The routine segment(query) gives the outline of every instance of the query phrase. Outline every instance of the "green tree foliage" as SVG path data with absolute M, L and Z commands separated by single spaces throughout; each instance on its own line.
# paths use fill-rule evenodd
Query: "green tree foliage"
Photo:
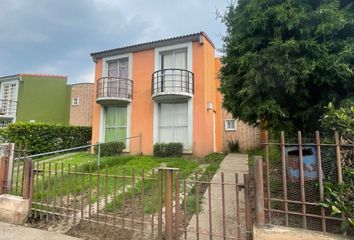
M 330 102 L 337 104 L 343 99 L 354 95 L 354 4 L 352 0 L 239 0 L 231 3 L 223 18 L 227 28 L 227 33 L 224 39 L 224 56 L 222 60 L 223 64 L 221 71 L 221 91 L 224 95 L 224 107 L 236 117 L 250 124 L 257 125 L 261 122 L 263 127 L 279 130 L 295 130 L 312 131 L 320 128 L 319 118 L 324 114 L 324 107 Z
M 333 131 L 338 131 L 345 140 L 349 143 L 354 144 L 354 99 L 351 105 L 341 107 L 337 109 L 334 107 L 333 103 L 329 103 L 327 107 L 326 108 L 326 112 L 322 119 L 322 126 L 325 130 L 329 129 Z

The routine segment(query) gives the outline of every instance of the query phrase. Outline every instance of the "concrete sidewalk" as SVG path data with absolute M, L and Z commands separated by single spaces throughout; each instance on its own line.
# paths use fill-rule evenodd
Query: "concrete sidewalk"
M 224 173 L 224 182 L 226 183 L 235 184 L 235 173 L 238 173 L 239 183 L 243 183 L 243 174 L 248 172 L 248 154 L 240 154 L 232 153 L 227 155 L 220 165 L 220 167 L 214 176 L 211 182 L 216 184 L 211 184 L 211 201 L 212 223 L 212 233 L 216 235 L 222 235 L 223 231 L 222 196 L 221 179 L 221 173 Z M 235 185 L 230 185 L 224 184 L 225 200 L 225 208 L 226 236 L 237 236 L 236 211 L 236 190 Z M 201 211 L 199 214 L 199 233 L 200 231 L 199 240 L 210 239 L 209 235 L 209 217 L 208 194 L 209 188 L 203 196 L 203 201 L 200 207 Z M 197 232 L 196 223 L 196 216 L 194 215 L 191 220 L 187 229 L 187 239 L 191 240 L 198 239 L 196 232 Z M 244 196 L 243 191 L 239 191 L 241 225 L 245 227 L 244 210 Z M 224 239 L 221 237 L 213 236 L 213 239 Z
M 3 240 L 49 240 L 47 239 L 54 240 L 78 240 L 79 238 L 72 237 L 62 234 L 54 232 L 50 232 L 43 230 L 21 226 L 14 225 L 0 222 L 0 239 Z

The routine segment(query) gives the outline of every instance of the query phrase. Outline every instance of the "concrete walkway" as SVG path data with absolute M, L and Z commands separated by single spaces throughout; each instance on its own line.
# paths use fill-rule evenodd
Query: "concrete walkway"
M 219 169 L 212 179 L 211 192 L 212 231 L 213 235 L 223 235 L 223 229 L 222 198 L 221 177 L 221 173 L 224 172 L 224 181 L 233 185 L 224 184 L 225 200 L 225 208 L 226 236 L 237 236 L 236 211 L 236 199 L 235 176 L 236 172 L 238 175 L 239 183 L 243 183 L 243 174 L 248 172 L 248 155 L 244 154 L 228 154 L 222 162 Z M 209 205 L 208 190 L 205 192 L 201 206 L 201 210 L 199 214 L 199 239 L 203 240 L 206 239 L 210 239 L 209 235 L 210 231 L 209 225 Z M 197 232 L 196 223 L 196 216 L 193 216 L 188 227 L 187 239 L 197 239 L 197 234 L 192 232 Z M 244 198 L 243 191 L 239 191 L 240 208 L 241 216 L 241 225 L 245 226 L 244 221 Z M 224 239 L 221 237 L 214 237 L 211 239 Z M 244 227 L 241 227 L 243 231 Z
M 78 240 L 79 238 L 72 237 L 58 233 L 54 232 L 50 232 L 43 230 L 21 226 L 14 225 L 0 222 L 0 239 L 3 240 L 49 240 L 47 239 L 54 240 Z

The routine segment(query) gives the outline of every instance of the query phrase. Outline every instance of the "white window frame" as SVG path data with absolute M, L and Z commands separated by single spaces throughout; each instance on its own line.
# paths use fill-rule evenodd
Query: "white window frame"
M 124 152 L 129 152 L 130 150 L 130 142 L 131 118 L 131 112 L 132 104 L 130 103 L 126 105 L 123 106 L 127 107 L 127 123 L 126 130 L 127 128 L 126 135 L 126 147 L 124 150 Z M 100 124 L 99 139 L 99 143 L 104 143 L 105 141 L 105 131 L 106 113 L 106 107 L 102 106 L 100 106 Z M 118 105 L 112 105 L 118 107 L 120 106 Z
M 193 50 L 192 52 L 193 46 L 191 41 L 187 43 L 178 44 L 157 48 L 155 48 L 154 53 L 154 71 L 161 70 L 161 53 L 169 51 L 177 50 L 185 48 L 187 49 L 187 70 L 193 72 Z M 188 99 L 188 146 L 184 146 L 184 152 L 188 153 L 192 153 L 193 141 L 193 98 Z M 153 135 L 153 140 L 154 144 L 158 143 L 159 137 L 159 111 L 158 102 L 154 100 L 154 113 L 153 128 L 154 126 Z
M 236 131 L 237 129 L 237 120 L 235 119 L 225 119 L 224 125 L 225 125 L 224 127 L 225 131 Z M 236 127 L 232 128 L 229 128 L 227 123 L 230 121 L 234 121 L 234 126 Z
M 128 78 L 132 80 L 132 65 L 133 57 L 132 53 L 126 53 L 128 54 L 114 55 L 116 56 L 107 57 L 103 58 L 102 75 L 102 77 L 108 77 L 108 63 L 114 61 L 118 61 L 121 59 L 129 58 L 128 59 Z
M 79 106 L 80 100 L 80 98 L 78 97 L 73 97 L 72 101 L 72 105 L 75 106 Z
M 165 52 L 174 51 L 183 49 L 187 49 L 187 69 L 188 71 L 192 71 L 192 42 L 188 42 L 190 43 L 177 44 L 164 47 L 156 48 L 155 49 L 154 72 L 155 71 L 161 70 L 161 54 Z

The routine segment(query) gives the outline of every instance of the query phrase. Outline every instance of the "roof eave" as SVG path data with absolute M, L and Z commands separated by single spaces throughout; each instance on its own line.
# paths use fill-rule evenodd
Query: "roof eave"
M 136 52 L 146 50 L 172 45 L 189 42 L 194 42 L 198 41 L 202 44 L 203 42 L 202 37 L 205 37 L 212 46 L 214 47 L 213 43 L 207 35 L 203 32 L 202 32 L 197 33 L 168 39 L 159 40 L 151 42 L 124 47 L 120 48 L 112 49 L 104 51 L 92 53 L 90 54 L 94 62 L 98 62 L 96 61 L 101 58 L 113 56 L 132 52 Z

